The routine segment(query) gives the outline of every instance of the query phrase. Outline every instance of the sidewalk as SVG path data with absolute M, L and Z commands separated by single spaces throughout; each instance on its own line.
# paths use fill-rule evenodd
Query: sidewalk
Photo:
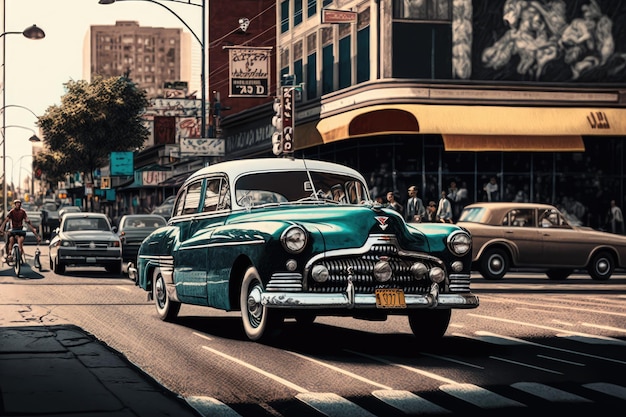
M 72 325 L 34 326 L 18 326 L 13 327 L 0 327 L 0 415 L 8 417 L 17 416 L 73 416 L 90 417 L 113 416 L 118 417 L 157 416 L 196 417 L 200 415 L 183 399 L 170 392 L 130 362 L 123 356 L 78 327 Z

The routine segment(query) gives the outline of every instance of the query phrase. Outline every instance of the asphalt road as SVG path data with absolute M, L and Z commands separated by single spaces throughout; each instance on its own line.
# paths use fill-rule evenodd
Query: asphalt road
M 485 415 L 521 415 L 557 413 L 609 412 L 626 406 L 626 384 L 623 377 L 626 367 L 626 274 L 617 274 L 607 282 L 597 282 L 577 273 L 564 282 L 551 281 L 541 274 L 510 274 L 501 281 L 485 281 L 477 275 L 472 285 L 482 304 L 477 310 L 454 311 L 448 331 L 439 345 L 414 337 L 405 318 L 395 316 L 384 322 L 370 322 L 344 318 L 318 318 L 310 328 L 299 328 L 295 322 L 286 322 L 282 337 L 269 346 L 248 341 L 243 332 L 238 313 L 184 305 L 177 323 L 160 322 L 146 293 L 125 277 L 109 275 L 104 269 L 69 268 L 64 276 L 55 275 L 49 268 L 44 247 L 44 271 L 26 269 L 24 278 L 16 278 L 4 264 L 0 270 L 0 308 L 17 308 L 35 324 L 70 323 L 80 326 L 126 356 L 169 389 L 205 410 L 206 416 L 328 416 Z

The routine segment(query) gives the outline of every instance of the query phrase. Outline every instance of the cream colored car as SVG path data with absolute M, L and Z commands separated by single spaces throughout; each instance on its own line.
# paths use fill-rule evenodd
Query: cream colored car
M 473 245 L 473 270 L 478 270 L 485 279 L 494 280 L 502 279 L 510 269 L 536 269 L 545 270 L 548 277 L 554 280 L 565 280 L 575 270 L 586 270 L 594 280 L 608 280 L 616 269 L 626 267 L 626 236 L 597 231 L 590 228 L 571 225 L 560 211 L 555 206 L 544 204 L 505 202 L 472 204 L 465 207 L 457 224 L 471 232 Z

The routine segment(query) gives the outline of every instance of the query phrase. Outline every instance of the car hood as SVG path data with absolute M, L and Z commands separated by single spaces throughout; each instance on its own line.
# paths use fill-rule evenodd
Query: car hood
M 95 240 L 100 241 L 107 240 L 111 241 L 115 241 L 119 240 L 118 236 L 114 232 L 100 231 L 92 231 L 89 230 L 85 231 L 70 231 L 62 232 L 59 236 L 60 238 L 78 241 Z
M 281 228 L 288 224 L 300 224 L 312 233 L 319 234 L 323 237 L 324 249 L 331 250 L 349 247 L 361 247 L 371 234 L 392 234 L 396 235 L 401 246 L 408 249 L 430 251 L 437 240 L 428 238 L 420 229 L 408 226 L 396 211 L 367 206 L 328 205 L 281 206 L 273 208 L 255 209 L 245 212 L 233 213 L 220 229 L 227 231 L 234 226 L 250 229 L 259 229 L 260 224 L 265 223 L 264 228 Z M 449 233 L 449 227 L 445 233 Z

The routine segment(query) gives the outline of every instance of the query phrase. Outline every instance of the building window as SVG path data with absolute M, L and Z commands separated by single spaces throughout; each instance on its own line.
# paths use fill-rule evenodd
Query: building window
M 325 94 L 334 91 L 334 58 L 333 27 L 326 27 L 321 29 L 322 51 L 322 94 Z
M 339 40 L 339 61 L 338 66 L 339 86 L 338 84 L 339 89 L 349 87 L 352 83 L 352 76 L 351 53 L 351 36 L 347 36 Z
M 280 14 L 281 22 L 281 33 L 286 33 L 289 29 L 289 0 L 285 0 L 281 2 L 281 10 Z
M 302 23 L 303 19 L 302 0 L 294 0 L 294 27 Z
M 370 9 L 369 7 L 358 13 L 357 19 L 356 50 L 356 84 L 370 80 L 370 74 Z
M 317 55 L 315 51 L 307 56 L 306 81 L 305 88 L 306 86 L 306 97 L 308 101 L 317 97 L 317 67 L 316 65 Z
M 323 0 L 323 7 L 324 7 L 332 3 L 333 0 Z
M 394 0 L 394 9 L 393 14 L 394 18 L 419 20 L 440 21 L 442 20 L 447 21 L 451 21 L 452 0 Z
M 307 17 L 309 18 L 315 15 L 317 11 L 317 0 L 307 0 Z
M 302 58 L 298 60 L 294 61 L 294 73 L 296 85 L 302 83 L 303 79 L 303 63 Z

